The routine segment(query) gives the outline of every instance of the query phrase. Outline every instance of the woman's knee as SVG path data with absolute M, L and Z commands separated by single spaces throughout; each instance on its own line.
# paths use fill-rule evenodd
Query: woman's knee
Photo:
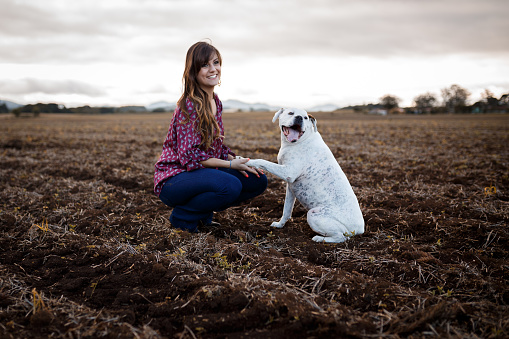
M 170 189 L 171 184 L 167 182 L 165 183 L 164 183 L 160 193 L 159 198 L 164 204 L 170 207 L 175 207 L 175 204 L 171 201 L 173 194 L 173 193 Z
M 265 174 L 261 174 L 259 180 L 259 194 L 263 193 L 266 189 L 268 185 L 268 180 L 266 175 Z
M 235 201 L 240 194 L 242 190 L 242 183 L 236 178 L 232 176 L 230 179 L 222 183 L 222 189 L 217 192 L 219 196 L 220 195 L 226 198 L 230 198 L 227 200 Z
M 247 191 L 251 192 L 256 196 L 262 194 L 266 189 L 268 185 L 268 180 L 266 175 L 262 174 L 260 174 L 260 176 L 255 178 L 245 185 L 244 189 Z

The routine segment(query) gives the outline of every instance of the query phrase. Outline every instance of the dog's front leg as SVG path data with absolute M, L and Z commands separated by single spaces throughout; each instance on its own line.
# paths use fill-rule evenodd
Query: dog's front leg
M 277 164 L 263 159 L 252 159 L 247 162 L 246 165 L 251 167 L 260 168 L 269 172 L 277 176 L 281 179 L 287 182 L 292 183 L 295 181 L 299 174 L 299 170 L 298 168 L 282 165 Z
M 295 194 L 293 192 L 290 188 L 288 182 L 287 184 L 285 201 L 284 203 L 283 214 L 279 222 L 274 222 L 270 225 L 273 227 L 280 228 L 284 227 L 285 224 L 291 217 L 295 202 L 296 198 Z

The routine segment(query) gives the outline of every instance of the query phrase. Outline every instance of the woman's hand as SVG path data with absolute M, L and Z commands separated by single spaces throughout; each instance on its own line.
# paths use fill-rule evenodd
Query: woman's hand
M 230 160 L 232 170 L 233 169 L 235 169 L 242 173 L 244 176 L 248 177 L 247 171 L 248 172 L 255 174 L 258 178 L 259 174 L 263 174 L 263 171 L 260 169 L 256 169 L 246 165 L 245 164 L 251 159 L 247 158 L 237 158 Z
M 204 167 L 209 168 L 213 168 L 224 167 L 233 169 L 237 170 L 243 174 L 244 176 L 248 177 L 248 172 L 252 173 L 259 177 L 259 174 L 263 174 L 263 171 L 260 169 L 256 169 L 251 167 L 244 164 L 250 160 L 249 158 L 244 158 L 240 157 L 234 158 L 229 154 L 228 160 L 224 160 L 216 158 L 210 158 L 206 160 L 200 162 Z

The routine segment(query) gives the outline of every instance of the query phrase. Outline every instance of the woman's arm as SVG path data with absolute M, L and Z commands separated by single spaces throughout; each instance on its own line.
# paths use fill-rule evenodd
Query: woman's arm
M 255 169 L 244 164 L 250 159 L 248 158 L 234 159 L 228 160 L 224 160 L 216 158 L 210 158 L 200 162 L 201 165 L 208 168 L 218 168 L 218 167 L 235 169 L 239 171 L 247 177 L 249 175 L 245 172 L 250 172 L 258 176 L 259 176 L 258 171 Z

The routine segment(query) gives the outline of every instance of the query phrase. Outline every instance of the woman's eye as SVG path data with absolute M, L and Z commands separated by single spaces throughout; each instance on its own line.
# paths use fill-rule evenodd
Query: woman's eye
M 219 64 L 219 60 L 215 60 L 214 63 L 214 65 L 218 65 Z
M 208 67 L 208 64 L 203 64 L 202 67 Z

